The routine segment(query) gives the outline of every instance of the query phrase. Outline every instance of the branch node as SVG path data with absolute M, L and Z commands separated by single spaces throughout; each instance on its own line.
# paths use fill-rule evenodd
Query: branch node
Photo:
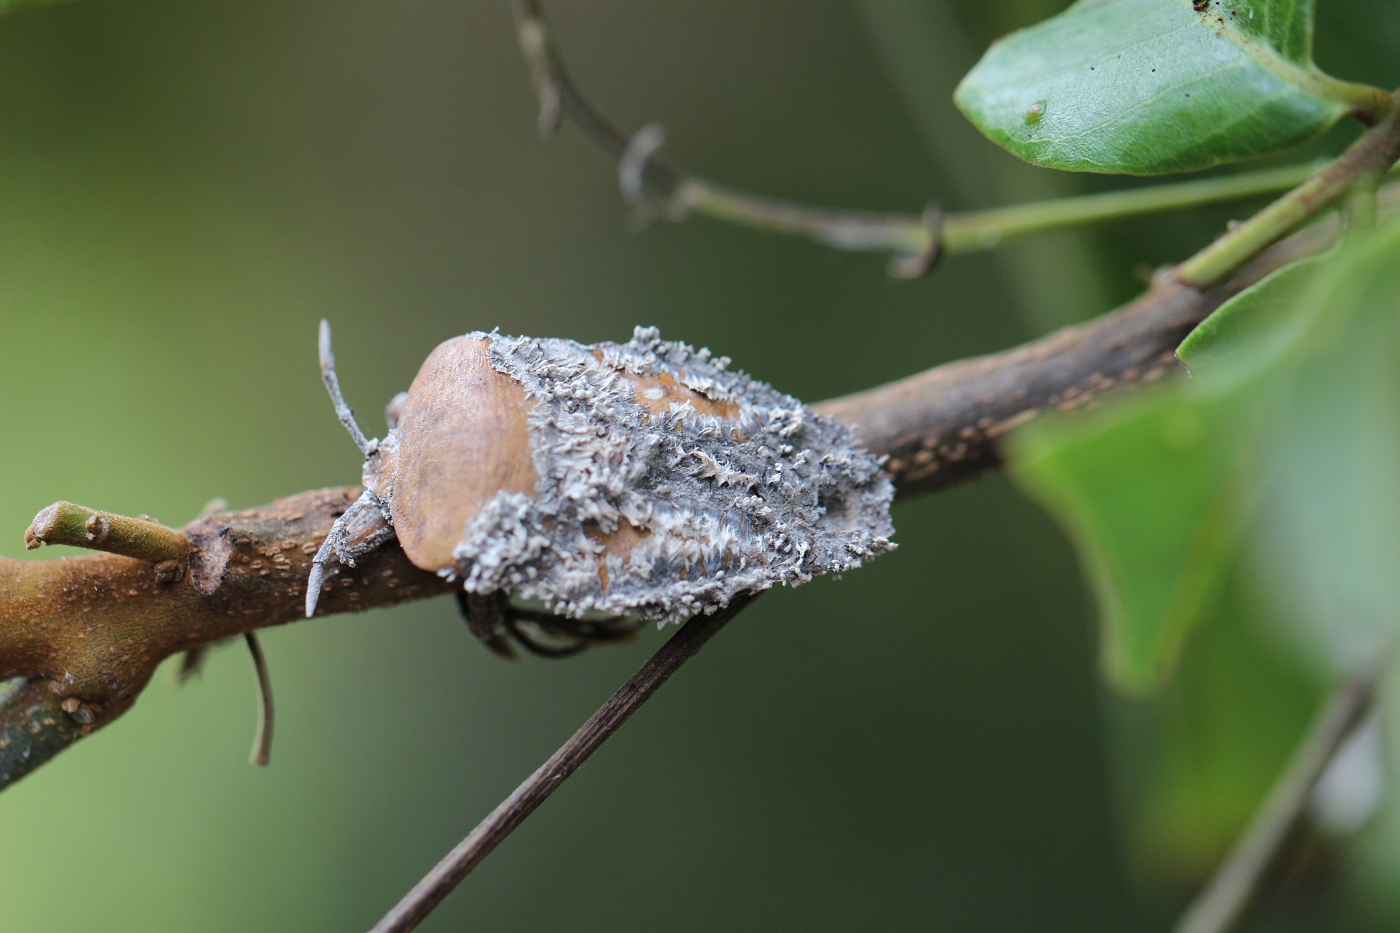
M 60 708 L 72 718 L 78 725 L 88 725 L 94 721 L 95 716 L 91 707 L 82 703 L 80 698 L 69 696 L 60 703 Z
M 648 196 L 645 186 L 645 174 L 648 162 L 666 142 L 665 129 L 659 122 L 645 124 L 630 140 L 618 162 L 618 180 L 622 198 L 631 210 L 632 227 L 637 230 L 643 229 L 657 219 L 682 220 L 687 212 L 686 205 L 679 198 L 659 199 Z
M 916 252 L 897 252 L 891 257 L 887 273 L 893 278 L 910 279 L 919 278 L 929 273 L 937 264 L 943 253 L 943 241 L 942 228 L 943 214 L 940 204 L 931 201 L 926 206 L 921 216 L 922 225 L 929 232 L 926 246 Z

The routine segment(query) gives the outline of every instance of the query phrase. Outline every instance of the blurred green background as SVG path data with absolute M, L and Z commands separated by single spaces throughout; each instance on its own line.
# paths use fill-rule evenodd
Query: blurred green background
M 738 366 L 808 401 L 855 390 L 954 358 L 996 350 L 1130 298 L 1143 270 L 1190 253 L 1245 207 L 1143 221 L 950 261 L 924 282 L 890 282 L 879 260 L 702 221 L 629 233 L 610 165 L 571 130 L 542 145 L 506 2 L 84 0 L 0 19 L 0 522 L 11 557 L 32 514 L 56 498 L 181 524 L 217 495 L 242 508 L 308 488 L 357 482 L 360 458 L 333 417 L 315 366 L 315 321 L 333 321 L 342 383 L 369 431 L 383 433 L 380 410 L 438 341 L 474 329 L 622 341 L 638 323 L 733 357 Z M 1115 819 L 1110 719 L 1095 668 L 1093 612 L 1062 534 L 1000 476 L 895 509 L 900 550 L 853 575 L 767 595 L 702 653 L 439 910 L 424 930 L 1158 930 L 1169 926 L 1174 892 L 1131 874 Z M 253 674 L 241 649 L 216 653 L 202 679 L 178 689 L 163 671 L 131 713 L 0 796 L 0 929 L 62 931 L 348 931 L 366 928 L 626 678 L 664 636 L 559 662 L 502 663 L 475 644 L 447 599 L 266 632 L 278 704 L 277 742 L 269 770 L 245 764 L 255 713 Z M 1031 170 L 996 150 L 954 113 L 950 90 L 992 37 L 1058 11 L 1060 2 L 556 0 L 547 6 L 577 80 L 625 128 L 662 119 L 673 159 L 730 184 L 818 203 L 915 210 L 931 197 L 958 209 L 1102 188 L 1111 182 Z M 1340 76 L 1400 84 L 1400 12 L 1390 0 L 1322 0 L 1318 58 Z M 1348 130 L 1277 162 L 1338 150 Z

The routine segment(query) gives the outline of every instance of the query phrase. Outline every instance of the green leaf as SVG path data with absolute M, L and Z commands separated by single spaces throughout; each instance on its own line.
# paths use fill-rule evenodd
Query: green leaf
M 1400 621 L 1400 477 L 1400 315 L 1400 223 L 1399 219 L 1341 249 L 1278 271 L 1220 308 L 1180 349 L 1194 376 L 1109 403 L 1098 411 L 1035 421 L 1009 439 L 1008 453 L 1016 480 L 1057 517 L 1074 541 L 1101 608 L 1103 668 L 1113 684 L 1132 693 L 1157 689 L 1171 672 L 1188 634 L 1211 609 L 1259 511 L 1264 523 L 1250 536 L 1281 603 L 1275 631 L 1330 673 L 1347 669 L 1374 653 Z
M 1400 623 L 1400 459 L 1400 279 L 1400 222 L 1398 218 L 1342 250 L 1298 300 L 1310 317 L 1295 350 L 1294 374 L 1267 452 L 1271 470 L 1258 546 L 1271 586 L 1293 624 L 1303 655 L 1345 671 L 1369 660 L 1395 640 Z
M 1212 360 L 1230 358 L 1229 366 L 1240 377 L 1273 363 L 1298 340 L 1311 318 L 1294 312 L 1300 296 L 1313 281 L 1319 269 L 1325 267 L 1331 253 L 1301 260 L 1277 270 L 1225 303 L 1190 333 L 1177 350 L 1177 357 L 1189 367 L 1210 364 Z
M 1309 671 L 1271 644 L 1266 632 L 1275 622 L 1266 603 L 1260 601 L 1246 570 L 1237 567 L 1228 574 L 1218 601 L 1202 620 L 1199 634 L 1185 650 L 1177 677 L 1161 694 L 1146 700 L 1120 699 L 1109 706 L 1112 776 L 1130 864 L 1141 881 L 1173 893 L 1193 889 L 1212 874 L 1239 836 L 1290 757 L 1322 698 L 1322 685 Z
M 1213 398 L 1183 383 L 1144 393 L 1093 413 L 1033 423 L 1012 436 L 1009 452 L 1015 479 L 1058 518 L 1072 538 L 1097 598 L 1101 615 L 1101 660 L 1107 678 L 1122 690 L 1139 693 L 1158 688 L 1172 669 L 1193 623 L 1209 608 L 1239 543 L 1249 503 L 1242 490 L 1252 446 L 1232 439 L 1248 435 L 1252 406 L 1231 396 Z
M 1079 0 L 1062 14 L 997 41 L 963 81 L 954 96 L 959 107 L 992 140 L 1028 162 L 1067 170 L 1146 175 L 1198 169 L 1275 151 L 1322 133 L 1344 114 L 1371 99 L 1370 91 L 1326 77 L 1311 65 L 1313 0 L 1084 0 Z
M 1074 540 L 1101 611 L 1101 657 L 1106 675 L 1119 689 L 1139 693 L 1156 689 L 1171 674 L 1183 643 L 1201 616 L 1208 614 L 1261 493 L 1255 478 L 1271 397 L 1278 395 L 1279 368 L 1308 330 L 1313 317 L 1297 312 L 1298 296 L 1332 257 L 1330 253 L 1285 266 L 1228 301 L 1189 335 L 1177 354 L 1194 372 L 1194 378 L 1123 400 L 1091 415 L 1074 415 L 1033 424 L 1012 438 L 1010 450 L 1015 478 L 1059 519 Z

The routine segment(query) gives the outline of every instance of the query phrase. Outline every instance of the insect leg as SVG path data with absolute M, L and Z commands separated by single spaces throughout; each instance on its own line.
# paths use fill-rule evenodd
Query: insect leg
M 508 639 L 507 614 L 509 610 L 508 597 L 503 593 L 494 593 L 483 595 L 463 591 L 455 593 L 459 608 L 471 632 L 494 653 L 509 660 L 519 660 Z
M 542 611 L 513 607 L 512 612 L 516 619 L 535 623 L 551 633 L 561 637 L 581 639 L 585 641 L 603 643 L 627 640 L 634 636 L 645 620 L 628 616 L 610 617 L 598 619 L 576 619 Z
M 483 595 L 458 590 L 456 597 L 463 616 L 473 634 L 495 654 L 513 660 L 518 660 L 512 641 L 537 656 L 557 658 L 573 655 L 597 643 L 622 641 L 632 637 L 642 624 L 642 620 L 629 617 L 597 619 L 573 619 L 544 611 L 515 607 L 510 604 L 508 595 L 500 592 Z
M 541 638 L 537 632 L 547 633 L 552 636 L 560 637 L 559 631 L 529 620 L 523 620 L 512 611 L 507 617 L 507 625 L 512 635 L 527 651 L 538 656 L 552 658 L 560 658 L 567 657 L 585 650 L 589 645 L 583 639 L 565 637 L 564 644 L 553 643 Z
M 346 512 L 337 519 L 314 558 L 308 580 L 306 602 L 306 615 L 309 619 L 314 614 L 325 575 L 325 565 L 333 554 L 345 565 L 354 566 L 359 559 L 395 537 L 387 506 L 373 491 L 367 489 Z
M 324 565 L 329 559 L 334 549 L 334 539 L 341 533 L 341 525 L 344 516 L 334 524 L 325 541 L 313 559 L 312 568 L 308 577 L 307 591 L 305 603 L 306 618 L 311 618 L 314 614 L 323 583 L 324 573 Z

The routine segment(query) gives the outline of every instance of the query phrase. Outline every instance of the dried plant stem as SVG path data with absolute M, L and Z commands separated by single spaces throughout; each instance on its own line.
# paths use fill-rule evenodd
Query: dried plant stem
M 536 809 L 687 661 L 736 614 L 755 598 L 747 594 L 732 601 L 726 608 L 710 616 L 695 616 L 684 624 L 560 749 L 487 816 L 476 828 L 429 872 L 374 928 L 370 933 L 405 933 L 414 929 L 492 851 Z
M 1261 880 L 1273 863 L 1304 812 L 1311 793 L 1341 745 L 1372 707 L 1378 670 L 1355 676 L 1340 685 L 1327 701 L 1288 764 L 1239 841 L 1203 891 L 1183 915 L 1175 929 L 1177 933 L 1227 933 L 1241 920 L 1258 889 Z

